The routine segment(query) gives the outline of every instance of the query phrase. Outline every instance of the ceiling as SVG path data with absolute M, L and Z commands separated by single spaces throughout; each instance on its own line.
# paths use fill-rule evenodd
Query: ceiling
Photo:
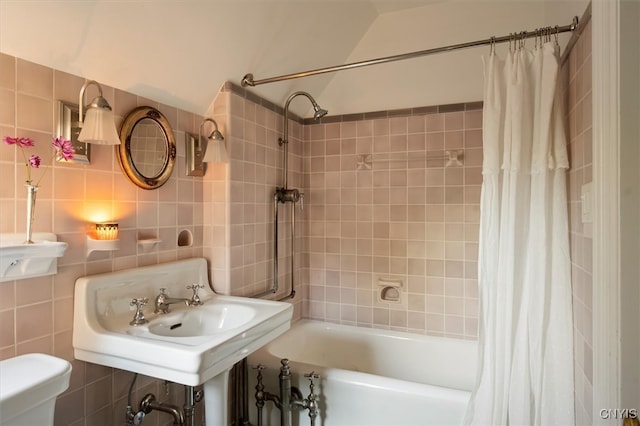
M 539 26 L 545 18 L 543 2 L 535 0 L 224 0 L 56 0 L 0 0 L 0 51 L 15 56 L 90 79 L 170 105 L 200 114 L 205 112 L 226 80 L 240 85 L 242 77 L 251 71 L 257 79 L 472 40 Z M 275 103 L 282 105 L 290 93 L 297 90 L 309 91 L 332 114 L 350 113 L 479 100 L 482 94 L 481 52 L 425 58 L 366 68 L 263 85 L 250 90 Z M 298 101 L 291 109 L 302 116 L 308 113 L 308 105 Z M 456 78 L 454 85 L 446 82 Z

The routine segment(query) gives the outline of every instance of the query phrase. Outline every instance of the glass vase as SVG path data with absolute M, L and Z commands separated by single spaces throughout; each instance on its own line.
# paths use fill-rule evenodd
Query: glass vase
M 36 194 L 39 186 L 27 183 L 26 186 L 27 191 L 26 228 L 26 244 L 33 244 L 34 242 L 32 239 L 32 231 L 34 218 L 36 198 Z

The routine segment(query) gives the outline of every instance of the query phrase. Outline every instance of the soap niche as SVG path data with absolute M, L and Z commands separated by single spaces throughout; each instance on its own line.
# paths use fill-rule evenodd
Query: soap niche
M 404 287 L 405 277 L 395 276 L 380 276 L 374 278 L 376 291 L 376 305 L 381 306 L 386 306 L 390 308 L 401 308 L 407 306 L 407 295 Z
M 178 246 L 181 247 L 189 247 L 193 245 L 193 237 L 192 233 L 188 230 L 184 229 L 178 234 Z

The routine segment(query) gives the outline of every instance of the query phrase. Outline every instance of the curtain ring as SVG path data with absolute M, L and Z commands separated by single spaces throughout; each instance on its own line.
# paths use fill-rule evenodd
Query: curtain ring
M 556 25 L 555 28 L 555 42 L 556 46 L 559 46 L 558 38 L 559 34 L 559 26 Z
M 512 49 L 512 45 L 513 37 L 512 33 L 509 33 L 509 52 L 512 53 L 513 53 Z
M 490 41 L 490 55 L 494 55 L 495 53 L 495 36 L 491 36 Z

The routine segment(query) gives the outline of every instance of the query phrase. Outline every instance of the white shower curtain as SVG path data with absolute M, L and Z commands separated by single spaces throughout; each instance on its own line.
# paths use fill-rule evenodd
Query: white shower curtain
M 478 380 L 470 401 L 465 420 L 466 425 L 574 425 L 572 314 L 566 182 L 568 163 L 558 76 L 559 66 L 559 47 L 554 43 L 546 43 L 532 51 L 522 48 L 512 53 L 503 62 L 493 52 L 483 59 L 485 75 L 483 120 L 483 180 L 481 202 L 479 261 L 480 318 L 479 367 Z

